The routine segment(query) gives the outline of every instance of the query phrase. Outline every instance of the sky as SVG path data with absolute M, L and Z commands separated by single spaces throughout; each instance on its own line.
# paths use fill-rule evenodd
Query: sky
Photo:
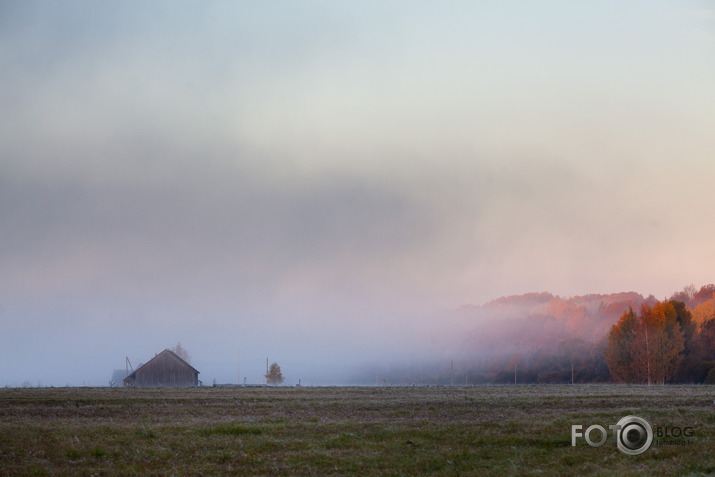
M 715 246 L 715 2 L 419 1 L 342 2 L 326 1 L 171 1 L 127 2 L 0 0 L 0 385 L 107 385 L 113 369 L 124 368 L 126 356 L 136 365 L 181 341 L 205 382 L 259 382 L 267 358 L 280 364 L 288 383 L 328 383 L 351 365 L 421 354 L 419 337 L 437 324 L 439 312 L 514 294 L 547 290 L 560 296 L 631 291 L 664 298 L 686 285 L 714 283 Z

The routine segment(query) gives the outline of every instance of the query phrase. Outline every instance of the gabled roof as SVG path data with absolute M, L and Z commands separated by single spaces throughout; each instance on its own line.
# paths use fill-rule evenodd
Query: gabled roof
M 169 349 L 165 349 L 150 360 L 138 368 L 128 375 L 125 379 L 136 378 L 136 373 L 140 370 L 147 366 L 154 361 L 164 354 L 168 354 L 174 359 L 178 361 L 188 367 L 194 371 L 198 374 L 201 373 L 179 356 L 175 353 Z

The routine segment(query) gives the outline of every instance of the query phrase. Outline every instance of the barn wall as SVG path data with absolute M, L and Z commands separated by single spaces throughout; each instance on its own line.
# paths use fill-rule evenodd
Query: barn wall
M 195 386 L 198 384 L 198 379 L 197 372 L 179 361 L 167 353 L 159 355 L 146 365 L 136 371 L 136 378 L 133 385 L 150 387 L 163 386 L 172 387 Z

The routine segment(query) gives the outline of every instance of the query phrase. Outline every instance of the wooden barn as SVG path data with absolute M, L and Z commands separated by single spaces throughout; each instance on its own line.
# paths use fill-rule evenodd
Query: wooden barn
M 166 349 L 157 355 L 152 359 L 129 374 L 124 380 L 124 386 L 129 387 L 184 387 L 197 386 L 199 383 L 198 377 L 199 371 L 194 368 L 188 363 L 172 351 Z

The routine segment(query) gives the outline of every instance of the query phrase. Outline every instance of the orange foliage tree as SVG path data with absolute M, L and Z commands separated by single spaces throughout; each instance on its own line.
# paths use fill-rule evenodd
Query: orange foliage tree
M 675 307 L 670 302 L 658 302 L 652 308 L 647 305 L 642 305 L 640 315 L 636 315 L 632 309 L 625 313 L 611 329 L 605 355 L 605 359 L 614 380 L 618 382 L 653 383 L 664 383 L 673 379 L 681 360 L 684 347 L 684 337 Z
M 709 320 L 715 318 L 715 299 L 711 299 L 702 302 L 696 306 L 692 309 L 693 320 L 699 328 L 705 323 Z

